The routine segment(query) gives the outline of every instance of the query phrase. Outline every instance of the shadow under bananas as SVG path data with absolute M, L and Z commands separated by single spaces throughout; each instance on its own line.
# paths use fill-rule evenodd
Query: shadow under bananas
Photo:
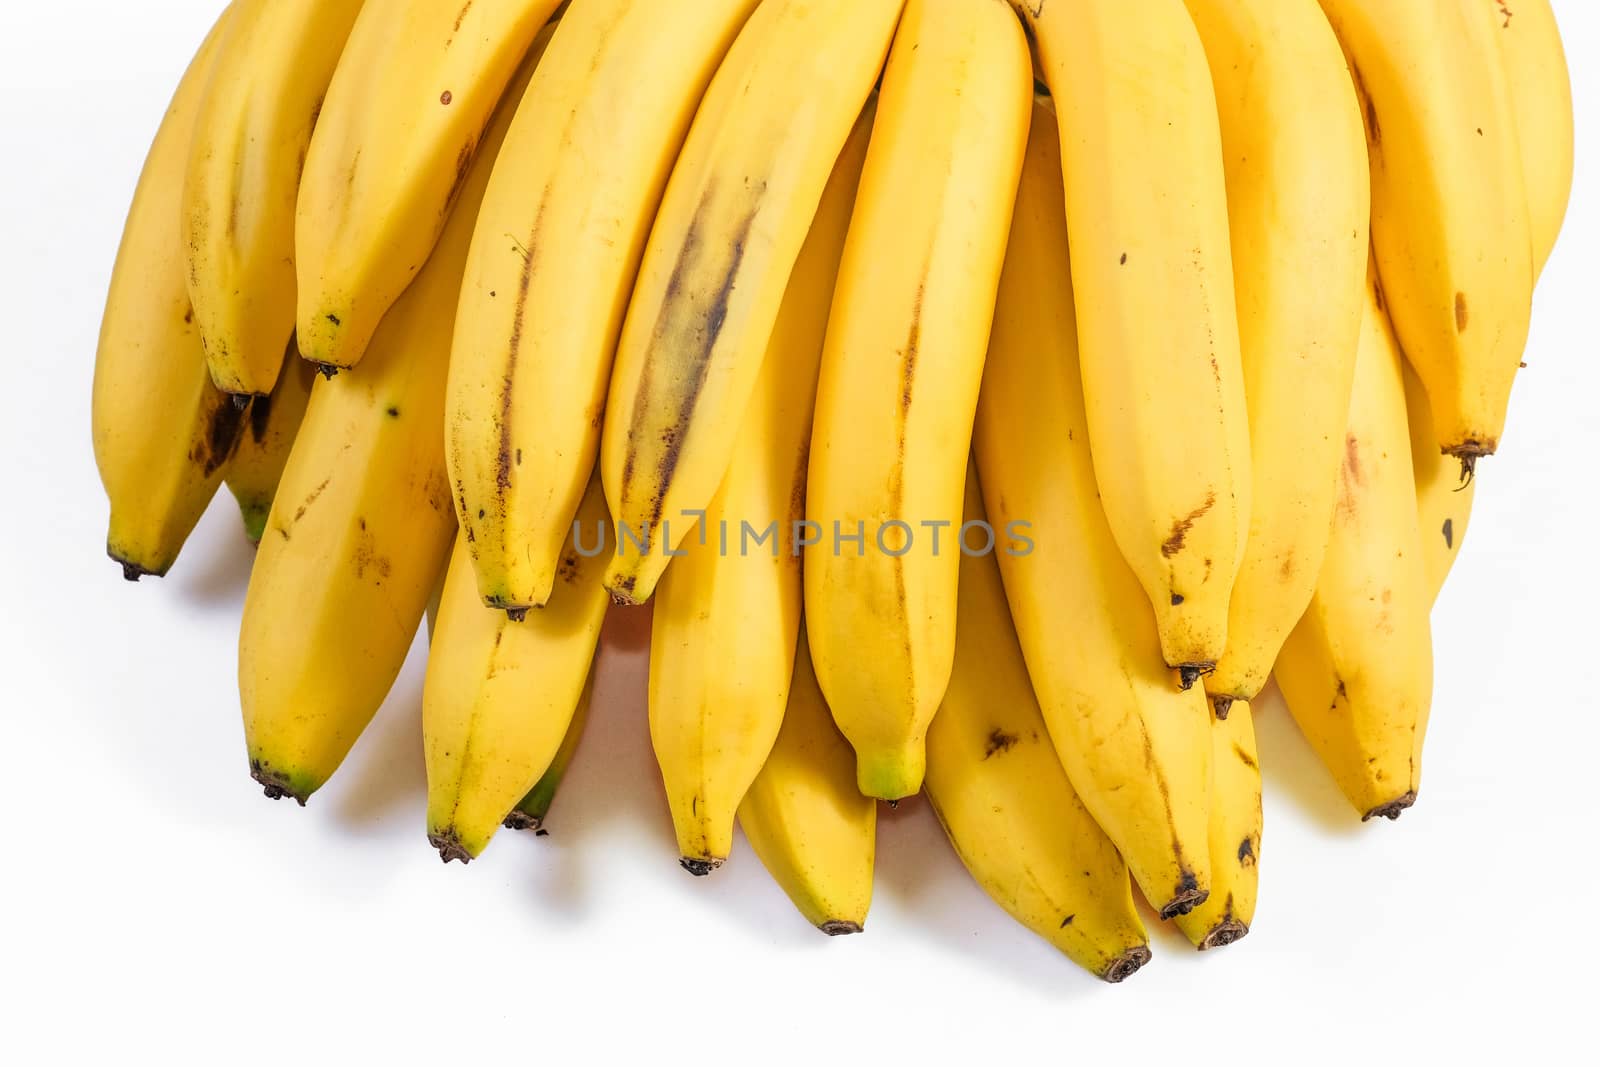
M 1296 725 L 1274 680 L 1252 703 L 1258 745 L 1260 750 L 1264 794 L 1286 797 L 1324 832 L 1341 837 L 1351 837 L 1361 833 L 1361 821 Z
M 229 492 L 222 488 L 186 543 L 168 578 L 159 580 L 173 583 L 184 601 L 202 610 L 224 613 L 236 622 L 255 559 L 255 549 L 246 536 L 240 521 L 238 508 Z
M 428 848 L 424 833 L 427 787 L 421 724 L 423 679 L 426 664 L 427 638 L 425 624 L 414 640 L 405 663 L 385 701 L 352 750 L 344 765 L 324 789 L 333 819 L 345 832 L 366 837 L 392 837 L 407 848 Z

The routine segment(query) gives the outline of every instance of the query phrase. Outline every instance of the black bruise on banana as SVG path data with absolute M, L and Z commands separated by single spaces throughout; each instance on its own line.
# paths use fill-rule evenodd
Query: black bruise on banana
M 209 477 L 214 474 L 231 458 L 239 443 L 245 424 L 246 412 L 233 403 L 225 400 L 213 409 L 207 423 L 204 434 L 194 443 L 188 456 L 189 461 L 200 466 L 204 476 Z

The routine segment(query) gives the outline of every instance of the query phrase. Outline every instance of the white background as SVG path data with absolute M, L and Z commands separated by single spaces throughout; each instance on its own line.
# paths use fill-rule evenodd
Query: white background
M 1257 712 L 1268 791 L 1260 905 L 1253 933 L 1237 946 L 1201 957 L 1170 930 L 1153 931 L 1156 961 L 1122 987 L 1103 987 L 1010 920 L 968 880 L 921 801 L 881 818 L 877 896 L 865 936 L 827 940 L 801 921 L 741 840 L 727 869 L 699 881 L 680 871 L 644 723 L 641 619 L 611 620 L 601 705 L 544 839 L 506 834 L 472 867 L 442 867 L 423 837 L 424 783 L 419 727 L 420 655 L 340 775 L 304 809 L 264 801 L 246 773 L 234 682 L 236 622 L 251 561 L 230 500 L 220 496 L 169 579 L 127 586 L 102 550 L 106 509 L 90 453 L 89 397 L 97 324 L 121 224 L 144 153 L 175 82 L 219 6 L 216 0 L 6 2 L 0 9 L 0 470 L 0 607 L 0 1021 L 16 1063 L 144 1051 L 178 1062 L 492 1061 L 635 1053 L 667 1060 L 1012 1058 L 1197 1064 L 1268 1056 L 1434 1063 L 1452 1051 L 1540 1053 L 1591 1041 L 1596 940 L 1597 564 L 1600 186 L 1600 10 L 1587 0 L 1556 0 L 1573 64 L 1579 126 L 1577 186 L 1566 229 L 1537 295 L 1534 331 L 1502 454 L 1485 463 L 1465 554 L 1435 613 L 1438 681 L 1422 800 L 1396 824 L 1359 825 L 1279 706 Z

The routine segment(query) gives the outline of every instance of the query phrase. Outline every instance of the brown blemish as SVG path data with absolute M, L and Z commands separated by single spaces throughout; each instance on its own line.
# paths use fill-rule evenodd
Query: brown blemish
M 1170 603 L 1173 607 L 1180 606 L 1185 602 L 1185 598 L 1180 594 L 1172 593 L 1170 597 Z
M 986 740 L 984 758 L 986 760 L 993 756 L 1007 752 L 1017 744 L 1019 738 L 1014 734 L 1010 734 L 997 727 L 991 732 Z
M 1257 861 L 1253 835 L 1245 837 L 1241 842 L 1236 853 L 1238 863 L 1242 867 L 1254 867 Z
M 452 104 L 453 96 L 450 90 L 446 89 L 440 94 L 440 104 L 446 106 Z
M 1453 550 L 1453 518 L 1446 518 L 1443 523 L 1441 532 L 1446 545 L 1447 549 Z
M 1234 752 L 1241 763 L 1253 770 L 1259 770 L 1257 762 L 1251 755 L 1240 746 L 1236 744 L 1234 746 Z
M 1454 312 L 1455 324 L 1458 334 L 1464 333 L 1468 326 L 1469 316 L 1465 293 L 1459 291 L 1455 294 L 1454 303 Z
M 1161 546 L 1161 552 L 1164 558 L 1171 558 L 1183 550 L 1187 536 L 1196 522 L 1214 507 L 1216 500 L 1214 492 L 1208 492 L 1206 499 L 1202 505 L 1187 515 L 1174 521 L 1169 537 Z
M 232 402 L 222 401 L 212 410 L 204 434 L 192 447 L 188 455 L 190 462 L 198 464 L 204 477 L 210 478 L 230 459 L 239 444 L 245 423 L 245 411 Z

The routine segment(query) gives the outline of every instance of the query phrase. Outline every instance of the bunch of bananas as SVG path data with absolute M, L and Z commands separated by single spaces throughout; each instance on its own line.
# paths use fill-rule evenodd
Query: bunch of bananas
M 157 133 L 128 218 L 102 328 L 94 392 L 95 452 L 111 505 L 108 550 L 129 578 L 164 574 L 223 480 L 259 545 L 243 610 L 238 676 L 250 771 L 269 795 L 305 802 L 334 773 L 388 693 L 425 614 L 432 632 L 424 698 L 429 838 L 445 860 L 477 858 L 500 827 L 539 828 L 581 736 L 607 604 L 653 602 L 648 719 L 684 867 L 705 875 L 729 858 L 736 823 L 805 917 L 829 934 L 860 931 L 871 899 L 876 805 L 925 792 L 966 867 L 1006 910 L 1098 977 L 1120 982 L 1151 956 L 1132 887 L 1202 949 L 1239 938 L 1254 916 L 1261 831 L 1260 776 L 1249 704 L 1274 677 L 1299 727 L 1361 817 L 1394 817 L 1415 801 L 1433 678 L 1429 610 L 1465 534 L 1477 460 L 1495 451 L 1527 336 L 1532 290 L 1561 225 L 1572 180 L 1572 99 L 1549 0 L 476 0 L 233 0 L 199 50 Z

